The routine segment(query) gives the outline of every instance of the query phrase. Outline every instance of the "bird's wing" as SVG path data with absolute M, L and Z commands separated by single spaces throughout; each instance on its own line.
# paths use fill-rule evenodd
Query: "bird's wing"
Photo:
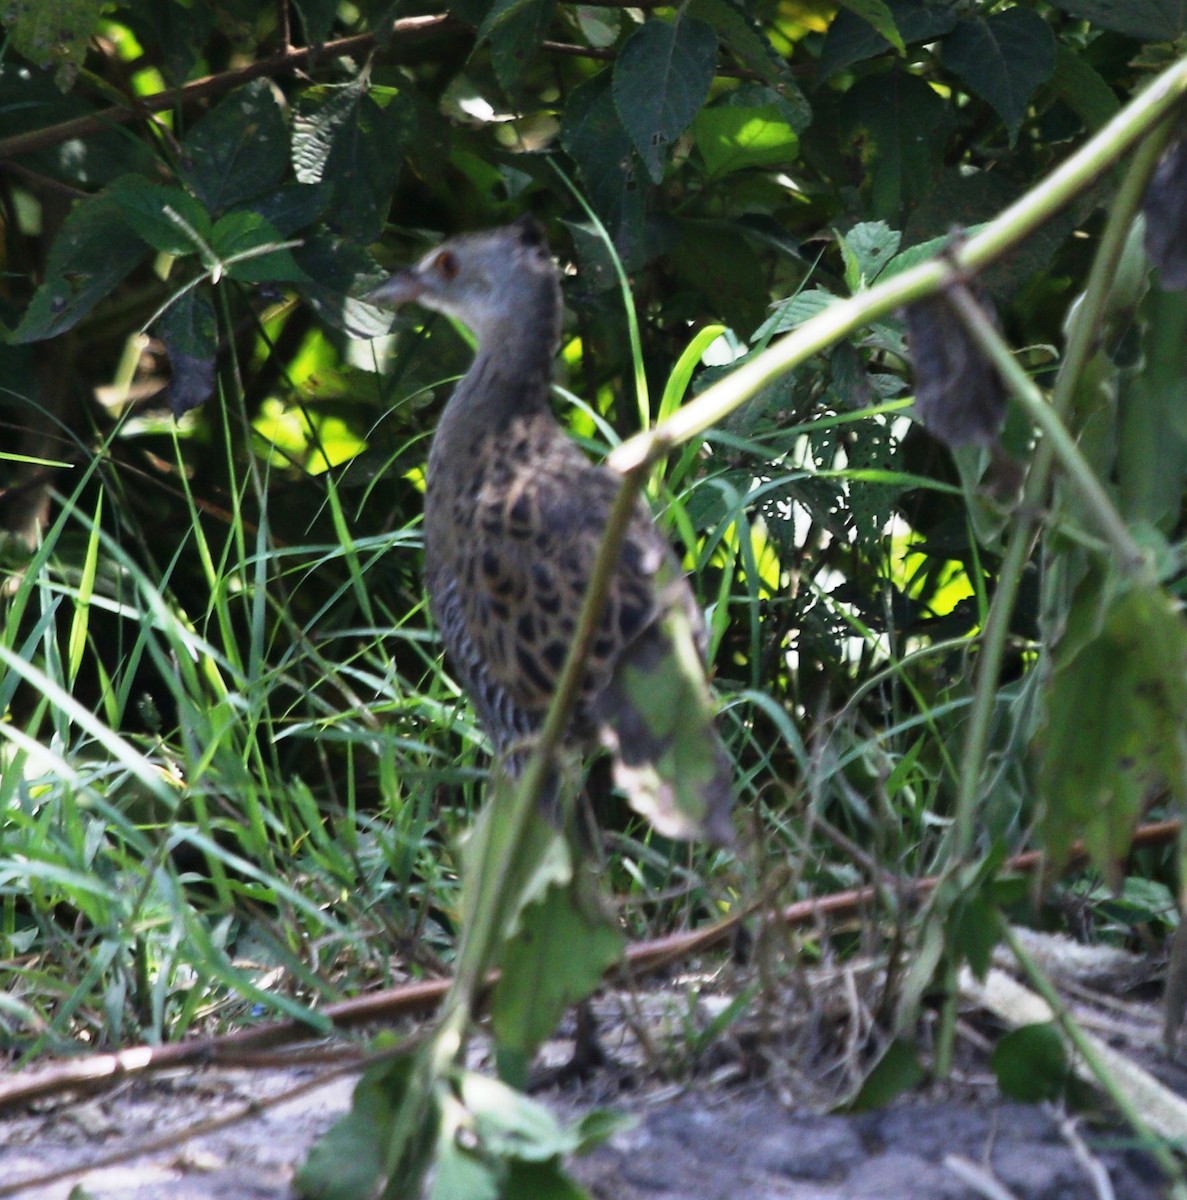
M 593 564 L 620 481 L 606 469 L 593 466 L 562 433 L 547 456 L 532 455 L 522 466 L 501 455 L 502 468 L 478 489 L 473 510 L 451 551 L 430 567 L 430 590 L 448 648 L 500 746 L 535 729 L 547 709 L 572 640 Z M 631 522 L 587 665 L 577 723 L 580 728 L 586 703 L 607 685 L 622 650 L 659 618 L 666 599 L 658 594 L 654 578 L 666 563 L 676 569 L 671 552 L 641 503 Z

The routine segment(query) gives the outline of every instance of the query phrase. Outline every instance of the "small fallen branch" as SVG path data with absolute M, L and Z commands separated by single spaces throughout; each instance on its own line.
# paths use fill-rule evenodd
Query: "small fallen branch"
M 310 1046 L 311 1028 L 299 1020 L 283 1020 L 217 1037 L 197 1038 L 162 1046 L 140 1046 L 113 1053 L 55 1063 L 18 1073 L 0 1084 L 0 1112 L 63 1093 L 109 1087 L 139 1075 L 190 1066 L 269 1067 L 344 1058 L 364 1062 L 364 1051 L 344 1048 L 331 1052 L 324 1045 Z M 328 1006 L 320 1012 L 340 1033 L 406 1017 L 426 1016 L 437 1009 L 452 985 L 450 978 L 405 984 Z M 704 928 L 675 933 L 629 946 L 626 955 L 626 968 L 636 973 L 658 970 L 729 943 L 740 922 L 754 914 L 748 907 Z M 865 910 L 877 897 L 877 888 L 866 886 L 786 905 L 772 917 L 788 927 L 809 924 L 822 918 L 851 916 Z M 1181 822 L 1173 820 L 1141 826 L 1134 835 L 1133 848 L 1170 844 L 1178 837 Z M 1005 863 L 1003 874 L 1037 874 L 1045 863 L 1040 851 L 1019 853 Z M 905 892 L 918 901 L 938 885 L 939 877 L 928 877 L 906 884 Z M 1085 849 L 1077 843 L 1067 864 L 1072 868 L 1086 860 Z M 283 1053 L 268 1053 L 282 1047 L 300 1047 Z

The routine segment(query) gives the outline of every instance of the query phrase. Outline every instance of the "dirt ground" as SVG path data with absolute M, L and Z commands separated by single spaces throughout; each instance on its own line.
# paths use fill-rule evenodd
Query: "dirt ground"
M 637 1123 L 570 1168 L 597 1200 L 1086 1200 L 1155 1200 L 1165 1194 L 1164 1175 L 1121 1127 L 1068 1116 L 1053 1108 L 1003 1102 L 981 1056 L 966 1054 L 954 1080 L 876 1112 L 840 1115 L 819 1113 L 798 1102 L 777 1070 L 755 1082 L 741 1066 L 745 1053 L 718 1053 L 716 1062 L 681 1084 L 668 1083 L 647 1067 L 629 1031 L 611 1027 L 605 1039 L 613 1065 L 584 1084 L 544 1096 L 560 1114 L 574 1116 L 596 1103 L 635 1114 Z M 190 1069 L 132 1079 L 97 1095 L 52 1097 L 29 1110 L 0 1113 L 0 1197 L 53 1200 L 84 1196 L 100 1200 L 275 1200 L 289 1197 L 292 1174 L 316 1139 L 348 1105 L 355 1076 L 317 1064 L 259 1069 Z M 1102 978 L 1072 984 L 1078 1019 L 1104 1042 L 1159 1079 L 1172 1108 L 1187 1091 L 1187 1073 L 1159 1049 L 1160 1016 L 1153 998 L 1126 999 L 1123 982 Z M 990 999 L 968 1004 L 964 1045 L 986 1049 L 977 1023 L 1009 1021 Z

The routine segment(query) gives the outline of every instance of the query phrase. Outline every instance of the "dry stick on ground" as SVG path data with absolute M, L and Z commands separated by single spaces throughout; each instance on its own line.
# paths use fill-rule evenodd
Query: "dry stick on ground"
M 0 1085 L 0 1112 L 46 1097 L 84 1088 L 104 1088 L 136 1075 L 188 1066 L 256 1066 L 301 1063 L 299 1055 L 263 1055 L 262 1051 L 309 1041 L 314 1032 L 300 1020 L 286 1020 L 217 1037 L 193 1039 L 165 1046 L 143 1046 L 18 1073 Z M 425 1016 L 436 1009 L 450 988 L 449 978 L 402 985 L 326 1007 L 319 1013 L 341 1031 L 410 1016 Z M 713 925 L 634 944 L 627 949 L 625 967 L 636 972 L 660 969 L 727 943 L 740 922 L 752 913 L 746 908 Z M 872 885 L 786 905 L 773 916 L 786 925 L 799 925 L 826 917 L 847 916 L 859 911 L 876 898 L 877 888 Z M 1170 820 L 1139 827 L 1134 836 L 1133 849 L 1167 844 L 1179 837 L 1181 822 Z M 1044 867 L 1044 856 L 1036 850 L 1015 855 L 1002 867 L 1005 873 L 1036 874 Z M 938 886 L 938 876 L 917 880 L 906 890 L 918 900 Z M 1082 843 L 1075 844 L 1067 865 L 1074 868 L 1088 857 Z M 313 1051 L 324 1062 L 325 1047 Z

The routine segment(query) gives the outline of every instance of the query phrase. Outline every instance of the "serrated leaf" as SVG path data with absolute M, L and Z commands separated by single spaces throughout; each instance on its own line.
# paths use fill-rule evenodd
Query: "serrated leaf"
M 266 196 L 258 197 L 251 202 L 250 210 L 258 214 L 271 224 L 280 236 L 288 238 L 298 231 L 311 225 L 326 209 L 332 199 L 333 189 L 329 183 L 323 182 L 315 184 L 289 183 Z
M 1145 41 L 1173 41 L 1187 32 L 1187 4 L 1182 0 L 1052 0 L 1053 6 L 1072 15 L 1089 21 L 1100 28 L 1117 32 Z
M 565 1010 L 591 994 L 599 986 L 606 971 L 621 959 L 624 941 L 621 931 L 608 919 L 597 900 L 596 886 L 587 868 L 582 870 L 563 886 L 551 886 L 540 900 L 523 911 L 517 936 L 507 946 L 501 959 L 502 973 L 493 993 L 491 1012 L 493 1028 L 500 1051 L 511 1050 L 526 1059 L 554 1032 Z
M 975 16 L 962 21 L 942 42 L 942 61 L 976 94 L 995 110 L 1006 126 L 1012 146 L 1032 97 L 1039 86 L 1051 78 L 1055 64 L 1055 37 L 1047 23 L 1031 10 L 1015 7 L 985 17 Z
M 107 0 L 27 0 L 8 4 L 3 13 L 3 23 L 7 31 L 8 47 L 39 67 L 55 66 L 55 83 L 64 92 L 71 87 L 84 60 L 90 39 L 96 32 L 104 11 L 109 5 Z
M 818 80 L 822 82 L 841 70 L 896 48 L 873 24 L 850 11 L 841 10 L 831 24 L 825 36 L 818 66 Z M 889 0 L 885 5 L 904 46 L 940 39 L 955 27 L 958 18 L 953 4 L 921 4 L 916 0 Z
M 1074 638 L 1066 652 L 1062 639 L 1053 652 L 1053 672 L 1045 700 L 1046 721 L 1038 736 L 1041 757 L 1039 783 L 1042 806 L 1039 832 L 1055 869 L 1065 862 L 1075 838 L 1082 837 L 1093 862 L 1114 885 L 1145 803 L 1155 789 L 1166 786 L 1181 805 L 1187 798 L 1187 742 L 1183 723 L 1187 712 L 1187 627 L 1182 614 L 1161 589 L 1153 586 L 1135 586 L 1108 601 L 1098 634 L 1089 638 Z M 1100 605 L 1098 592 L 1078 591 L 1074 608 L 1089 607 L 1093 623 Z
M 1071 1077 L 1069 1062 L 1061 1033 L 1054 1022 L 1023 1026 L 1004 1035 L 998 1041 L 990 1057 L 990 1065 L 1004 1094 L 1011 1099 L 1027 1103 L 1055 1100 L 1064 1093 Z
M 784 119 L 778 105 L 771 104 L 760 107 L 714 106 L 700 110 L 693 124 L 695 140 L 710 176 L 718 178 L 735 171 L 752 168 L 790 165 L 798 154 L 798 136 Z
M 846 282 L 853 293 L 870 285 L 877 277 L 897 252 L 901 241 L 901 233 L 892 229 L 884 222 L 863 222 L 856 225 L 839 239 L 846 268 Z
M 840 0 L 841 6 L 851 12 L 869 25 L 901 54 L 905 52 L 905 44 L 897 26 L 892 11 L 883 0 Z
M 176 418 L 204 403 L 214 391 L 217 348 L 217 326 L 213 305 L 206 289 L 192 288 L 176 300 L 156 322 L 155 332 L 165 345 L 171 371 L 168 395 L 171 410 Z
M 645 178 L 641 177 L 640 162 L 629 135 L 619 118 L 613 95 L 611 72 L 607 69 L 574 90 L 565 108 L 560 134 L 561 143 L 577 164 L 585 184 L 589 202 L 610 231 L 619 253 L 628 269 L 635 257 L 630 251 L 641 243 L 644 217 Z
M 276 95 L 270 81 L 260 78 L 230 93 L 192 128 L 182 143 L 182 177 L 213 216 L 256 196 L 274 190 L 280 183 L 288 167 L 288 130 Z
M 109 296 L 118 284 L 148 255 L 148 245 L 130 229 L 117 207 L 105 193 L 79 202 L 65 219 L 49 251 L 44 280 L 37 289 L 12 337 L 15 342 L 33 342 L 56 336 L 72 328 L 100 302 Z
M 307 184 L 327 182 L 333 189 L 333 198 L 327 209 L 334 229 L 365 244 L 375 240 L 381 231 L 402 166 L 401 146 L 404 105 L 398 96 L 382 108 L 370 94 L 365 77 L 349 84 L 309 88 L 300 98 L 294 115 L 292 147 L 293 163 L 298 180 Z
M 622 49 L 613 68 L 613 97 L 618 116 L 654 182 L 659 183 L 663 179 L 664 167 L 676 139 L 689 127 L 706 99 L 716 67 L 717 37 L 712 26 L 693 18 L 679 16 L 672 22 L 651 18 L 630 37 Z

